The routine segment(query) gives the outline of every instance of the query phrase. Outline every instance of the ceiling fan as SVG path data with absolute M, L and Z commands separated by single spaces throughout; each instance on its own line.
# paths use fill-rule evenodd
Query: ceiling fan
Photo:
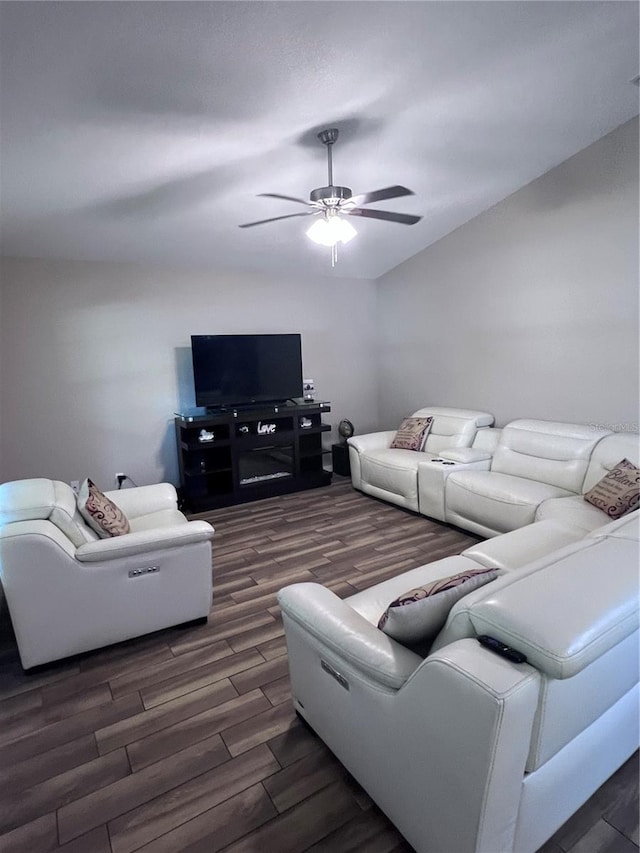
M 243 224 L 238 227 L 245 228 L 285 219 L 306 216 L 314 216 L 318 217 L 307 231 L 307 235 L 316 242 L 332 248 L 332 267 L 337 261 L 337 243 L 346 243 L 356 235 L 356 229 L 343 217 L 348 216 L 356 216 L 393 222 L 406 225 L 412 225 L 422 220 L 420 216 L 362 207 L 371 203 L 415 194 L 411 190 L 399 185 L 390 186 L 382 189 L 353 196 L 351 188 L 333 185 L 332 146 L 338 140 L 339 131 L 335 127 L 318 132 L 317 137 L 327 147 L 328 169 L 328 186 L 313 189 L 310 194 L 310 201 L 286 195 L 271 193 L 260 193 L 259 197 L 267 197 L 291 201 L 312 208 L 306 211 L 279 216 Z

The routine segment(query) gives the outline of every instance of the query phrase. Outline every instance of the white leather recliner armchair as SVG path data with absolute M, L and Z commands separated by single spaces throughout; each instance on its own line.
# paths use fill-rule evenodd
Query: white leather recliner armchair
M 15 632 L 22 665 L 25 669 L 172 626 L 209 616 L 212 596 L 211 540 L 215 529 L 205 521 L 189 521 L 178 509 L 175 487 L 167 483 L 105 493 L 128 517 L 131 533 L 101 540 L 79 514 L 74 493 L 66 483 L 44 479 L 28 479 L 0 484 L 0 577 Z

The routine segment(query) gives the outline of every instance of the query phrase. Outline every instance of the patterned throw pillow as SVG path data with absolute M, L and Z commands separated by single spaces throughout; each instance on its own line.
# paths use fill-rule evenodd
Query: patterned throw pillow
M 91 528 L 102 538 L 107 538 L 125 534 L 131 532 L 128 520 L 120 508 L 104 495 L 88 477 L 81 486 L 78 496 L 78 509 Z
M 625 458 L 615 466 L 583 496 L 585 500 L 602 510 L 612 519 L 617 519 L 637 508 L 640 502 L 640 469 Z
M 444 625 L 451 608 L 461 597 L 497 578 L 497 569 L 487 568 L 471 570 L 447 577 L 438 579 L 422 587 L 414 589 L 400 596 L 392 602 L 379 620 L 378 628 L 401 643 L 414 643 L 433 639 Z
M 421 451 L 423 448 L 433 421 L 433 417 L 410 417 L 404 419 L 394 437 L 390 446 L 393 448 Z

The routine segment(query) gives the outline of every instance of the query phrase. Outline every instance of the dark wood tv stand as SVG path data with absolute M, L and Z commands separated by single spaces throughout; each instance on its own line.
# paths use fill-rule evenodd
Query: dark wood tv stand
M 231 505 L 330 484 L 332 474 L 323 468 L 322 433 L 330 430 L 332 426 L 322 423 L 322 415 L 332 410 L 328 402 L 290 403 L 263 405 L 252 408 L 235 408 L 202 414 L 179 414 L 175 419 L 181 487 L 186 509 L 196 513 L 219 507 Z

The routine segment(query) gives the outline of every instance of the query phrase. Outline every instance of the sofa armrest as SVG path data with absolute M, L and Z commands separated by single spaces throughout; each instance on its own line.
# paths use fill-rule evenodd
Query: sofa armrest
M 153 552 L 213 539 L 214 529 L 205 521 L 193 521 L 187 523 L 170 527 L 135 532 L 106 539 L 101 539 L 78 547 L 75 553 L 76 559 L 84 563 L 101 562 L 141 554 L 153 554 Z
M 442 522 L 446 520 L 445 492 L 447 478 L 453 473 L 462 470 L 490 470 L 490 456 L 484 457 L 484 451 L 477 452 L 470 448 L 450 448 L 437 455 L 422 453 L 418 463 L 418 493 L 419 513 Z
M 403 732 L 405 773 L 409 775 L 412 765 L 428 767 L 432 770 L 413 777 L 416 794 L 410 794 L 413 812 L 422 809 L 433 832 L 429 837 L 430 851 L 512 851 L 523 780 L 541 681 L 539 673 L 527 664 L 517 665 L 485 649 L 473 638 L 454 643 L 427 657 L 420 668 L 399 693 L 405 713 L 396 717 L 393 722 Z M 407 838 L 415 845 L 419 833 Z M 417 742 L 410 744 L 412 734 Z
M 387 448 L 389 447 L 396 433 L 396 430 L 391 430 L 350 437 L 347 441 L 350 447 L 354 447 L 360 453 L 372 450 Z
M 384 431 L 352 437 L 348 439 L 350 465 L 352 484 L 355 489 L 362 489 L 361 454 L 375 450 L 388 449 L 395 435 L 395 431 Z
M 318 584 L 310 583 L 301 583 L 288 586 L 280 590 L 278 598 L 285 620 L 290 619 L 367 678 L 390 688 L 399 689 L 422 662 L 422 658 L 398 643 L 378 629 L 328 589 Z
M 130 489 L 114 490 L 105 492 L 106 497 L 113 501 L 124 513 L 129 518 L 133 518 L 170 509 L 177 510 L 177 495 L 175 487 L 168 483 L 159 483 Z
M 468 447 L 461 447 L 459 448 L 446 448 L 437 455 L 441 458 L 463 464 L 467 464 L 477 462 L 491 460 L 492 454 L 485 450 Z

